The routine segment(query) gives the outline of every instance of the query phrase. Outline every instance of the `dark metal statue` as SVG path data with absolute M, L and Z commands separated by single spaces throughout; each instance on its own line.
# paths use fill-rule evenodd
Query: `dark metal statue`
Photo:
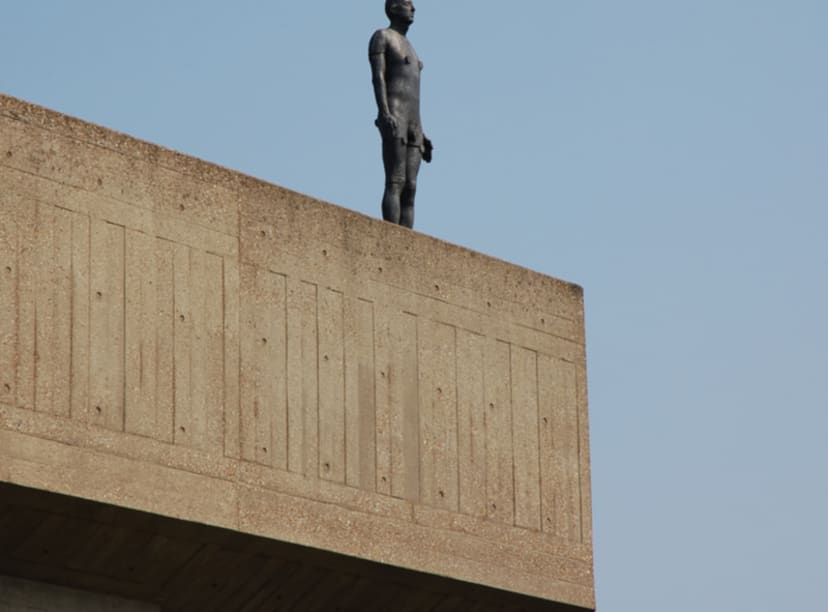
M 382 204 L 383 218 L 387 221 L 411 228 L 414 222 L 414 205 L 420 161 L 431 162 L 433 146 L 431 142 L 423 133 L 420 117 L 420 75 L 423 65 L 406 36 L 407 31 L 414 20 L 415 8 L 411 0 L 386 0 L 385 9 L 391 25 L 375 32 L 370 41 L 369 52 L 374 91 L 378 110 L 377 126 L 382 136 L 382 148 L 385 173 L 385 190 Z

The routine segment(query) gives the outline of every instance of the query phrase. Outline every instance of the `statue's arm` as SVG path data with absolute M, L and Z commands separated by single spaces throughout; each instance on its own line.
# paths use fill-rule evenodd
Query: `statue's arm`
M 384 33 L 381 29 L 373 35 L 369 47 L 369 57 L 372 73 L 372 80 L 381 128 L 390 129 L 391 133 L 396 133 L 397 123 L 390 110 L 388 99 L 386 81 L 386 55 L 387 41 Z

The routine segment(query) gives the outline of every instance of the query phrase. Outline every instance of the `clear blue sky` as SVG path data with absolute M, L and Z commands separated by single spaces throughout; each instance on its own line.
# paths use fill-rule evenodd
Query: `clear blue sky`
M 583 285 L 586 292 L 598 603 L 602 612 L 786 611 L 824 609 L 828 554 L 828 92 L 828 3 L 824 0 L 525 0 L 518 2 L 422 0 L 410 36 L 424 62 L 424 124 L 436 147 L 434 164 L 422 168 L 417 207 L 417 230 Z M 0 31 L 0 90 L 377 217 L 383 183 L 367 54 L 368 36 L 385 23 L 381 0 L 257 1 L 173 0 L 42 0 L 4 3 Z

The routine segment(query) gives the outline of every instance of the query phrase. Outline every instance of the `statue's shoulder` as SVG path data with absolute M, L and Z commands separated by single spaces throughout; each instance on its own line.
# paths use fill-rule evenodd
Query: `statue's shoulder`
M 370 40 L 369 47 L 369 54 L 372 55 L 385 53 L 386 50 L 391 39 L 391 35 L 394 31 L 389 28 L 383 28 L 375 31 Z

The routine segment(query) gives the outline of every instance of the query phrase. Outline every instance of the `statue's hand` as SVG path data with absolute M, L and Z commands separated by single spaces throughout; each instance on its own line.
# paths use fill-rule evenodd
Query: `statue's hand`
M 432 160 L 432 154 L 434 149 L 433 144 L 430 139 L 424 136 L 424 150 L 422 156 L 423 161 L 429 164 Z
M 398 137 L 399 124 L 396 119 L 392 114 L 388 113 L 389 114 L 381 114 L 377 121 L 377 124 L 383 134 L 393 137 Z

